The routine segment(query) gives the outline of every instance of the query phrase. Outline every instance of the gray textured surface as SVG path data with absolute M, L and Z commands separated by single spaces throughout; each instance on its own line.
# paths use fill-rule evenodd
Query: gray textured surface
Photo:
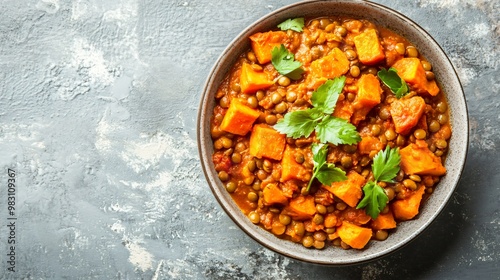
M 16 273 L 7 271 L 8 227 L 0 227 L 0 278 L 57 279 L 226 279 L 406 279 L 499 279 L 500 271 L 500 165 L 499 28 L 500 1 L 466 0 L 375 1 L 400 11 L 424 27 L 448 53 L 462 80 L 469 108 L 471 141 L 466 167 L 461 181 L 449 205 L 427 231 L 408 246 L 387 257 L 370 263 L 349 267 L 322 267 L 295 261 L 268 251 L 246 236 L 221 210 L 205 182 L 198 160 L 195 122 L 200 93 L 208 72 L 223 49 L 244 27 L 270 11 L 295 1 L 274 1 L 254 0 L 217 2 L 208 0 L 160 1 L 35 0 L 31 1 L 1 1 L 0 34 L 0 165 L 0 224 L 7 225 L 7 168 L 16 170 Z

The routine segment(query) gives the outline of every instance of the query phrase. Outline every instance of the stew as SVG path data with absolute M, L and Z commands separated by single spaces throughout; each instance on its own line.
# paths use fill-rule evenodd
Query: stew
M 214 152 L 212 158 L 220 179 L 242 212 L 246 214 L 251 222 L 280 237 L 312 248 L 321 249 L 327 246 L 362 249 L 372 240 L 384 241 L 400 223 L 417 217 L 423 201 L 429 197 L 446 170 L 443 164 L 451 135 L 447 102 L 435 78 L 431 62 L 426 60 L 412 43 L 391 31 L 365 20 L 340 17 L 324 17 L 309 19 L 289 19 L 274 30 L 256 33 L 249 37 L 251 48 L 241 55 L 218 89 L 211 124 Z

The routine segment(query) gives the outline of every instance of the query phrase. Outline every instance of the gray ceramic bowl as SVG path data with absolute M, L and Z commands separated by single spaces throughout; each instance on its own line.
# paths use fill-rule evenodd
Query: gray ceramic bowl
M 400 13 L 378 4 L 367 1 L 305 1 L 290 5 L 275 11 L 258 20 L 238 35 L 224 51 L 209 74 L 201 99 L 198 117 L 198 138 L 199 152 L 204 173 L 216 199 L 231 218 L 243 231 L 265 247 L 289 257 L 312 263 L 332 265 L 346 265 L 359 263 L 379 258 L 400 248 L 416 237 L 431 223 L 447 204 L 459 180 L 465 162 L 468 145 L 468 115 L 463 91 L 458 77 L 449 59 L 433 38 L 415 23 Z M 244 216 L 220 182 L 211 159 L 213 144 L 210 134 L 210 119 L 215 104 L 214 96 L 220 83 L 228 72 L 238 56 L 250 47 L 248 37 L 256 32 L 270 30 L 286 19 L 298 17 L 317 17 L 331 15 L 343 15 L 355 18 L 364 18 L 380 26 L 386 27 L 405 37 L 416 46 L 423 55 L 432 63 L 436 78 L 446 95 L 450 109 L 450 119 L 453 133 L 449 145 L 449 153 L 445 164 L 447 171 L 432 195 L 421 207 L 420 213 L 415 220 L 400 223 L 396 231 L 390 235 L 388 239 L 382 242 L 371 241 L 364 250 L 344 250 L 331 246 L 323 250 L 308 249 L 299 244 L 281 239 L 253 224 Z

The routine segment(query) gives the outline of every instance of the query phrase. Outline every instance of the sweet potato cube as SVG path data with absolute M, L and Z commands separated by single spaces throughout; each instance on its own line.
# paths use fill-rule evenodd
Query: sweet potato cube
M 265 124 L 256 124 L 253 128 L 250 138 L 249 145 L 249 153 L 253 156 L 259 158 L 264 157 L 281 161 L 286 142 L 286 136 L 283 134 L 281 134 L 273 128 Z
M 323 57 L 313 61 L 310 66 L 310 73 L 307 82 L 308 86 L 315 89 L 325 82 L 327 79 L 331 79 L 342 76 L 349 70 L 350 64 L 348 59 L 344 52 L 337 48 L 333 48 L 327 55 Z
M 372 74 L 363 74 L 357 82 L 358 91 L 356 97 L 355 104 L 359 104 L 359 106 L 372 108 L 377 105 L 381 102 L 381 95 L 383 91 L 380 85 L 378 78 Z
M 441 162 L 441 158 L 437 156 L 428 149 L 427 143 L 423 140 L 418 140 L 414 143 L 412 143 L 400 150 L 401 160 L 401 167 L 406 174 L 429 175 L 440 176 L 446 174 L 446 169 Z
M 420 59 L 416 58 L 401 58 L 391 66 L 396 69 L 399 76 L 409 84 L 411 85 L 416 92 L 421 93 L 428 94 L 432 96 L 435 96 L 440 92 L 435 80 L 428 81 L 426 77 L 425 71 L 420 61 Z
M 381 95 L 383 91 L 380 85 L 378 78 L 372 74 L 363 74 L 357 82 L 358 91 L 355 99 L 353 103 L 354 112 L 353 119 L 353 123 L 356 124 L 360 121 L 365 119 L 370 110 L 381 102 Z
M 264 64 L 270 62 L 272 58 L 272 54 L 271 53 L 274 47 L 279 47 L 280 45 L 285 43 L 288 37 L 286 33 L 282 31 L 270 31 L 262 33 L 261 32 L 253 34 L 249 37 L 251 41 L 251 46 L 253 51 L 256 56 L 259 63 Z
M 391 103 L 390 111 L 395 127 L 396 132 L 405 135 L 409 133 L 413 127 L 417 125 L 424 112 L 425 108 L 425 102 L 423 98 L 419 96 L 415 96 L 408 98 L 398 99 Z
M 412 219 L 419 213 L 419 209 L 422 198 L 425 191 L 425 186 L 421 185 L 414 193 L 404 199 L 398 200 L 392 202 L 392 210 L 396 219 L 401 220 L 408 220 Z
M 300 180 L 306 182 L 310 180 L 311 174 L 311 170 L 306 169 L 303 165 L 296 162 L 295 157 L 297 150 L 287 145 L 286 146 L 281 163 L 282 170 L 280 182 L 285 182 L 289 180 Z
M 279 204 L 284 205 L 288 203 L 288 198 L 286 197 L 278 186 L 279 185 L 272 183 L 268 183 L 263 189 L 263 196 L 264 204 L 267 205 Z
M 371 227 L 376 230 L 378 230 L 391 229 L 396 228 L 397 225 L 393 215 L 391 211 L 388 212 L 384 214 L 380 213 L 376 219 L 372 221 Z
M 364 136 L 358 144 L 358 149 L 361 154 L 365 154 L 367 155 L 371 153 L 371 151 L 376 150 L 377 152 L 383 149 L 384 147 L 383 143 L 380 141 L 378 137 L 370 136 Z
M 252 128 L 252 126 L 255 121 L 259 116 L 260 112 L 251 108 L 238 99 L 237 98 L 233 98 L 227 111 L 220 125 L 220 129 L 224 131 L 243 136 L 247 134 Z
M 268 88 L 274 84 L 273 80 L 269 79 L 268 75 L 264 72 L 253 69 L 251 65 L 247 63 L 243 63 L 241 68 L 240 77 L 240 88 L 243 93 L 253 93 L 259 90 Z
M 358 249 L 363 249 L 372 237 L 372 230 L 369 228 L 361 227 L 343 220 L 342 226 L 338 227 L 337 232 L 341 240 L 353 248 Z
M 284 213 L 288 214 L 298 220 L 311 219 L 316 212 L 315 202 L 314 201 L 314 197 L 310 195 L 305 196 L 298 196 L 290 200 L 289 204 L 284 208 Z
M 343 181 L 337 182 L 332 183 L 331 186 L 327 186 L 323 185 L 322 187 L 326 189 L 332 193 L 337 197 L 343 201 L 348 205 L 355 208 L 362 196 L 362 188 L 366 181 L 366 179 L 355 171 L 350 171 L 347 175 L 347 180 Z
M 382 61 L 385 57 L 384 51 L 378 37 L 377 33 L 375 29 L 368 29 L 360 34 L 354 37 L 354 42 L 358 55 L 359 60 L 366 65 L 372 65 Z

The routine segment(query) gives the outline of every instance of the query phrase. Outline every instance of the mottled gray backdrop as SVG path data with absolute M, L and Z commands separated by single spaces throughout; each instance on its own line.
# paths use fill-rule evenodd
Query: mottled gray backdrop
M 427 231 L 408 246 L 385 258 L 366 264 L 349 267 L 323 267 L 299 262 L 276 254 L 264 248 L 248 237 L 226 216 L 212 195 L 201 171 L 196 144 L 196 114 L 203 84 L 211 67 L 226 45 L 246 26 L 267 13 L 294 1 L 235 0 L 231 1 L 191 0 L 123 0 L 109 1 L 87 0 L 5 0 L 0 2 L 0 247 L 0 279 L 342 279 L 347 278 L 358 279 L 498 279 L 500 274 L 500 194 L 499 39 L 499 0 L 431 0 L 409 1 L 385 0 L 377 1 L 403 13 L 424 27 L 441 45 L 450 57 L 463 83 L 469 108 L 471 140 L 467 163 L 462 180 L 449 205 Z M 15 211 L 11 217 L 8 211 L 8 169 L 15 171 Z M 15 217 L 15 272 L 8 271 L 11 232 L 7 225 Z

